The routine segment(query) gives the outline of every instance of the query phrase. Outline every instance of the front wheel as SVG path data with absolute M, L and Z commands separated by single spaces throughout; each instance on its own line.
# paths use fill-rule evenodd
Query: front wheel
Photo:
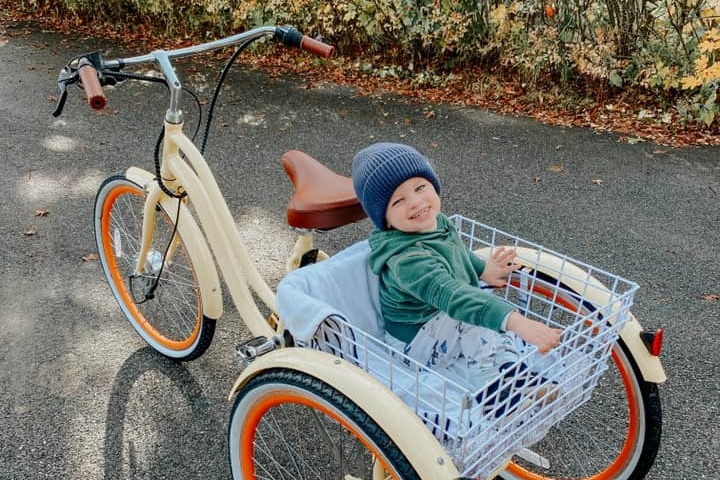
M 517 456 L 500 477 L 506 480 L 542 480 L 559 479 L 610 480 L 642 479 L 648 473 L 655 459 L 660 443 L 662 419 L 660 399 L 657 384 L 645 381 L 630 351 L 620 338 L 612 351 L 608 368 L 593 393 L 591 399 L 550 430 L 544 439 L 530 447 L 530 455 Z M 549 297 L 557 294 L 556 302 L 571 312 L 589 313 L 595 308 L 566 286 L 560 285 L 559 291 L 544 287 L 541 280 L 533 287 L 533 294 Z M 544 280 L 546 285 L 557 285 L 555 280 L 538 273 L 538 279 Z
M 305 373 L 286 369 L 275 369 L 262 372 L 249 380 L 239 391 L 232 410 L 229 429 L 229 454 L 233 478 L 239 480 L 274 479 L 298 480 L 313 479 L 361 480 L 380 479 L 415 480 L 419 477 L 402 452 L 380 427 L 350 399 L 330 385 Z
M 154 232 L 150 248 L 143 260 L 139 262 L 143 218 L 146 196 L 144 189 L 123 175 L 109 177 L 101 186 L 95 198 L 94 228 L 99 258 L 111 289 L 123 312 L 134 328 L 153 349 L 173 359 L 190 360 L 198 357 L 208 348 L 214 335 L 215 320 L 203 316 L 200 290 L 191 257 L 184 242 L 175 228 L 176 212 L 169 212 L 160 204 L 155 206 Z M 141 263 L 141 271 L 136 271 L 137 263 Z

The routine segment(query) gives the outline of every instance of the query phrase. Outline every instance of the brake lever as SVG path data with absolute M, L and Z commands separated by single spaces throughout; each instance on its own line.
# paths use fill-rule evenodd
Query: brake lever
M 100 84 L 103 86 L 113 86 L 124 80 L 112 75 L 113 71 L 105 69 L 103 57 L 101 51 L 95 51 L 76 56 L 62 69 L 58 77 L 57 83 L 58 89 L 58 99 L 56 107 L 52 114 L 55 118 L 61 115 L 67 98 L 67 86 L 78 83 L 79 79 L 77 60 L 81 58 L 85 58 L 98 71 Z
M 58 89 L 58 99 L 56 107 L 52 114 L 55 117 L 61 116 L 67 97 L 67 85 L 76 83 L 79 78 L 77 71 L 68 65 L 67 64 L 61 71 L 58 77 L 57 85 Z

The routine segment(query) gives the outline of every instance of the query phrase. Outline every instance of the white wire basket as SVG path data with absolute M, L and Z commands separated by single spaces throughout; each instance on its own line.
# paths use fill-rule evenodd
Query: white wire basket
M 486 225 L 456 215 L 451 217 L 461 237 L 472 251 L 486 258 L 497 246 L 510 246 L 518 251 L 517 261 L 524 266 L 512 275 L 507 286 L 493 291 L 528 317 L 563 329 L 561 344 L 549 354 L 540 355 L 535 348 L 517 340 L 520 358 L 505 376 L 499 375 L 480 390 L 468 388 L 456 372 L 448 369 L 430 370 L 377 338 L 352 325 L 352 320 L 337 316 L 328 317 L 318 329 L 309 347 L 320 349 L 345 358 L 372 375 L 398 395 L 423 421 L 452 457 L 463 477 L 491 478 L 509 462 L 512 457 L 542 439 L 550 428 L 588 400 L 607 366 L 612 347 L 629 317 L 628 312 L 638 285 L 625 279 Z

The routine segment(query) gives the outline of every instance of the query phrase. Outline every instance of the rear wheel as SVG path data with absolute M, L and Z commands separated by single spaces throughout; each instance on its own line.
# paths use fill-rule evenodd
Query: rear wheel
M 173 227 L 178 212 L 167 212 L 159 203 L 156 207 L 154 233 L 150 249 L 143 260 L 141 271 L 136 272 L 140 248 L 144 206 L 146 196 L 143 188 L 122 175 L 109 177 L 101 186 L 95 199 L 95 234 L 99 257 L 106 277 L 113 293 L 126 317 L 141 336 L 153 349 L 173 359 L 190 360 L 199 357 L 210 345 L 215 329 L 215 320 L 203 316 L 200 292 L 191 258 L 182 239 Z
M 591 399 L 551 429 L 546 438 L 529 448 L 533 454 L 515 458 L 501 477 L 508 480 L 578 479 L 598 480 L 643 478 L 652 466 L 659 447 L 662 421 L 660 399 L 657 384 L 644 381 L 637 365 L 621 338 L 612 350 L 612 358 L 605 373 L 594 391 Z M 561 293 L 555 301 L 571 311 L 590 312 L 595 308 L 566 286 L 561 286 Z M 541 280 L 533 288 L 534 294 L 551 298 L 554 292 L 547 284 L 556 285 L 555 280 L 538 273 L 538 278 L 549 282 L 545 285 Z M 546 460 L 546 468 L 540 465 L 539 458 Z
M 233 478 L 246 480 L 265 479 L 303 480 L 308 479 L 361 480 L 378 479 L 416 480 L 420 478 L 400 450 L 381 428 L 358 406 L 335 388 L 305 373 L 286 369 L 264 371 L 253 378 L 238 392 L 231 415 L 229 431 L 229 454 Z

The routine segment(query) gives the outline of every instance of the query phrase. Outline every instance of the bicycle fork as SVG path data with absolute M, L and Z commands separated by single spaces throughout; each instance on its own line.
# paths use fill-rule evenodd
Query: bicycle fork
M 168 244 L 163 252 L 156 251 L 152 249 L 152 242 L 155 235 L 155 224 L 157 213 L 159 208 L 163 193 L 156 183 L 152 183 L 150 186 L 146 186 L 147 194 L 144 206 L 140 248 L 133 275 L 140 278 L 143 274 L 147 274 L 152 277 L 159 276 L 164 266 L 170 264 L 179 243 L 179 237 L 176 230 L 179 214 L 173 221 L 173 227 L 172 237 L 168 240 Z M 172 212 L 166 212 L 169 216 Z

